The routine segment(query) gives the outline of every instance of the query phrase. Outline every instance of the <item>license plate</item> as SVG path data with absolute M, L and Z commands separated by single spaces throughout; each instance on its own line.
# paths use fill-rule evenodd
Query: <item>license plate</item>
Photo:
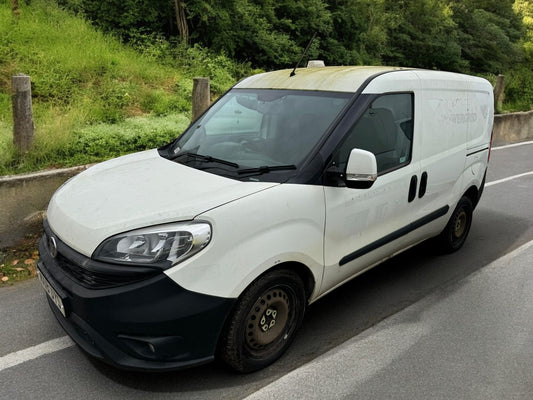
M 66 317 L 66 313 L 64 305 L 62 299 L 55 289 L 51 286 L 51 285 L 39 270 L 38 269 L 37 274 L 39 279 L 44 289 L 52 301 L 58 308 L 64 317 Z

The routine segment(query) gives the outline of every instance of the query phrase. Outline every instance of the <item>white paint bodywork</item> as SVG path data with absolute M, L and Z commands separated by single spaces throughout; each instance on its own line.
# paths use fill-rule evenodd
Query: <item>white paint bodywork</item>
M 322 186 L 282 184 L 235 201 L 202 214 L 197 218 L 211 222 L 213 229 L 212 241 L 203 251 L 166 272 L 169 277 L 190 290 L 225 297 L 236 297 L 258 276 L 267 270 L 282 263 L 295 262 L 302 264 L 311 270 L 315 279 L 321 280 L 323 269 L 323 245 L 325 214 L 324 194 Z
M 64 242 L 80 253 L 90 257 L 98 245 L 104 240 L 116 234 L 144 227 L 179 221 L 191 220 L 202 212 L 275 185 L 275 183 L 241 182 L 196 170 L 161 158 L 155 149 L 122 157 L 99 164 L 81 173 L 64 184 L 53 196 L 48 207 L 47 216 L 51 228 Z
M 332 66 L 321 68 L 309 68 L 299 69 L 293 77 L 291 74 L 292 70 L 282 70 L 259 74 L 244 79 L 237 84 L 234 88 L 248 89 L 252 88 L 257 89 L 283 89 L 306 90 L 328 91 L 337 92 L 356 92 L 363 84 L 368 79 L 374 75 L 385 72 L 400 70 L 400 68 L 390 67 L 361 66 L 345 67 Z
M 378 177 L 371 189 L 354 189 L 313 185 L 241 182 L 189 168 L 159 157 L 156 151 L 149 151 L 112 160 L 89 169 L 60 188 L 50 203 L 48 219 L 53 231 L 72 248 L 89 257 L 103 240 L 115 234 L 142 227 L 193 219 L 208 221 L 213 229 L 211 243 L 196 255 L 165 271 L 168 276 L 184 288 L 201 293 L 230 298 L 238 297 L 251 282 L 264 272 L 283 263 L 298 263 L 311 271 L 315 286 L 309 300 L 314 300 L 381 261 L 439 233 L 443 229 L 460 197 L 471 187 L 480 188 L 487 165 L 493 115 L 492 88 L 488 82 L 479 78 L 435 71 L 397 70 L 386 67 L 328 67 L 298 70 L 295 79 L 289 79 L 290 70 L 262 74 L 241 81 L 235 88 L 276 88 L 356 92 L 373 74 L 379 74 L 363 90 L 363 94 L 414 92 L 414 128 L 412 158 L 408 165 Z M 341 266 L 338 262 L 342 257 L 399 229 L 445 206 L 450 207 L 447 214 L 402 237 Z M 426 195 L 408 204 L 407 193 L 411 177 L 426 172 L 429 176 Z

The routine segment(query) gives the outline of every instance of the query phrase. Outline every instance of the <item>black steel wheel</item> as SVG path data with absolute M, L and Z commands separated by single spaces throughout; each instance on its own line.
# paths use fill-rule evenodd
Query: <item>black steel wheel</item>
M 443 231 L 437 239 L 440 249 L 445 253 L 451 253 L 460 249 L 466 240 L 472 223 L 473 207 L 471 200 L 465 196 L 460 199 L 460 200 L 453 213 L 452 214 L 448 223 Z
M 226 363 L 239 372 L 251 372 L 265 367 L 277 360 L 285 351 L 292 341 L 298 328 L 301 324 L 305 310 L 306 302 L 305 290 L 301 279 L 295 272 L 288 270 L 275 270 L 260 277 L 250 285 L 240 297 L 232 314 L 226 324 L 222 333 L 218 351 L 219 355 Z

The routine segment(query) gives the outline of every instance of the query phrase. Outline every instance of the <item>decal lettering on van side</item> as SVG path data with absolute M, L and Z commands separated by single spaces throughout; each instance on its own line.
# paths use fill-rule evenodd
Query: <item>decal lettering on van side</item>
M 439 98 L 437 99 L 430 99 L 429 103 L 431 107 L 435 112 L 438 117 L 439 121 L 455 124 L 463 124 L 476 122 L 478 117 L 476 112 L 457 112 L 460 111 L 469 110 L 468 104 L 466 98 L 457 98 L 453 99 Z

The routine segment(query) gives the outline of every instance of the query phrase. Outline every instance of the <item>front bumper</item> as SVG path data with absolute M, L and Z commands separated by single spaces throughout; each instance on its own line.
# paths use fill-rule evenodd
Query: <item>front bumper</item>
M 94 262 L 69 248 L 55 237 L 58 253 L 54 258 L 50 252 L 49 239 L 53 234 L 45 223 L 45 233 L 39 244 L 40 260 L 38 267 L 40 273 L 61 299 L 65 317 L 48 294 L 47 297 L 51 308 L 59 322 L 72 339 L 88 353 L 95 357 L 121 368 L 148 370 L 174 370 L 207 363 L 213 359 L 220 331 L 236 300 L 206 295 L 189 291 L 181 287 L 160 271 L 145 273 L 145 280 L 140 276 L 123 280 L 128 283 L 122 285 L 118 275 L 102 280 L 102 263 L 97 264 L 100 272 L 96 281 L 93 273 L 87 274 L 83 271 L 91 271 Z M 74 268 L 66 268 L 65 263 L 75 264 Z M 117 266 L 109 265 L 111 271 L 116 270 Z

